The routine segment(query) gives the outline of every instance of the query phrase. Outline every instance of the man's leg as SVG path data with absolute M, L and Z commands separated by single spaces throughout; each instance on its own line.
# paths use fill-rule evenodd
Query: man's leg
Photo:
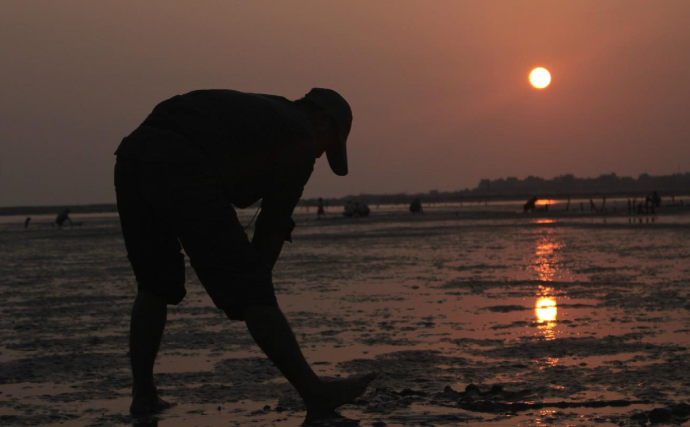
M 248 298 L 234 286 L 243 282 L 248 283 L 258 275 L 256 253 L 236 215 L 234 207 L 227 196 L 225 186 L 221 178 L 210 173 L 215 167 L 208 165 L 197 165 L 168 175 L 170 190 L 157 193 L 165 203 L 163 211 L 190 259 L 191 264 L 204 287 L 219 308 L 238 303 L 237 297 Z M 232 319 L 243 317 L 255 341 L 297 390 L 312 411 L 331 410 L 352 400 L 363 393 L 374 376 L 325 383 L 320 380 L 311 369 L 303 356 L 290 327 L 277 305 L 255 304 L 242 303 L 243 309 L 240 317 L 227 315 Z M 270 300 L 270 296 L 262 295 L 256 300 Z M 261 277 L 265 284 L 267 278 Z
M 185 262 L 174 230 L 163 215 L 166 209 L 154 196 L 164 193 L 159 182 L 160 167 L 131 160 L 118 159 L 115 168 L 115 182 L 118 210 L 127 253 L 137 281 L 138 292 L 131 314 L 130 337 L 130 356 L 133 378 L 133 400 L 130 410 L 135 415 L 148 415 L 170 406 L 158 398 L 153 378 L 153 368 L 167 319 L 167 304 L 177 304 L 185 297 Z
M 157 353 L 159 349 L 167 318 L 167 302 L 162 298 L 145 291 L 140 291 L 135 300 L 132 312 L 130 328 L 130 356 L 132 372 L 134 381 L 133 388 L 133 401 L 130 408 L 131 413 L 137 415 L 146 415 L 156 412 L 169 406 L 169 404 L 158 397 L 153 378 L 153 369 Z
M 304 400 L 309 412 L 327 412 L 353 400 L 363 394 L 370 382 L 376 377 L 372 374 L 355 378 L 330 382 L 324 382 L 314 373 L 304 357 L 293 333 L 286 319 L 278 306 L 257 305 L 244 308 L 243 314 L 249 331 L 259 346 L 287 379 L 295 388 Z

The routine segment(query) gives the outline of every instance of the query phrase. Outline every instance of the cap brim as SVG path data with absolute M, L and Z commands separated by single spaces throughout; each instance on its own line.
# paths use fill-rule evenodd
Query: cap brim
M 326 152 L 328 162 L 331 169 L 336 175 L 341 176 L 346 176 L 348 173 L 348 168 L 347 153 L 346 142 L 347 136 L 343 137 L 341 134 L 341 142 L 338 147 L 331 149 Z

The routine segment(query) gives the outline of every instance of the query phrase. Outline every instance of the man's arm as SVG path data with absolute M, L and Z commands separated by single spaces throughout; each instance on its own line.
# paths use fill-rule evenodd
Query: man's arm
M 295 207 L 301 196 L 304 187 L 297 188 L 282 188 L 265 197 L 262 202 L 261 212 L 258 217 L 252 242 L 261 260 L 263 260 L 271 271 L 279 256 L 285 241 L 292 241 L 291 237 L 291 233 L 295 226 L 295 224 L 291 217 Z
M 309 156 L 301 156 L 302 160 L 292 161 L 288 160 L 290 155 L 296 155 L 296 149 L 293 152 L 285 155 L 284 169 L 277 174 L 279 178 L 275 181 L 275 185 L 271 192 L 263 198 L 260 213 L 257 219 L 256 226 L 252 242 L 261 260 L 265 262 L 271 271 L 279 256 L 285 241 L 292 242 L 291 233 L 295 226 L 292 216 L 294 210 L 302 195 L 305 186 L 310 177 L 313 170 L 314 158 Z
M 259 257 L 266 265 L 271 270 L 272 270 L 282 250 L 286 237 L 282 233 L 263 231 L 266 228 L 260 228 L 257 224 L 257 227 L 253 241 L 254 246 Z
M 315 161 L 314 148 L 310 141 L 306 140 L 298 144 L 284 145 L 276 156 L 274 185 L 270 192 L 262 200 L 261 211 L 257 219 L 254 235 L 252 242 L 260 259 L 264 261 L 271 271 L 279 256 L 285 241 L 292 242 L 291 233 L 295 226 L 292 216 L 294 210 L 302 195 L 304 188 L 312 173 Z

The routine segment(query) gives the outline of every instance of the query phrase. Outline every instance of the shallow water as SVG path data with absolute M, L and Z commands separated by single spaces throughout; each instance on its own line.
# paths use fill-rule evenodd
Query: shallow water
M 666 408 L 690 400 L 690 301 L 690 216 L 684 211 L 663 213 L 655 217 L 552 212 L 528 216 L 516 213 L 520 206 L 506 204 L 488 207 L 447 205 L 427 208 L 424 216 L 410 216 L 403 207 L 374 209 L 370 219 L 342 219 L 333 215 L 316 222 L 314 211 L 298 210 L 294 244 L 286 246 L 274 273 L 278 296 L 308 359 L 318 373 L 333 377 L 376 371 L 380 374 L 363 398 L 339 412 L 344 417 L 327 425 L 542 425 L 641 425 L 653 408 Z M 25 231 L 20 220 L 0 222 L 0 296 L 4 302 L 0 317 L 0 425 L 132 425 L 127 415 L 130 380 L 126 350 L 128 318 L 135 287 L 115 215 L 85 216 L 82 227 L 55 229 L 39 218 Z M 211 303 L 189 267 L 188 297 L 171 310 L 155 374 L 162 394 L 178 405 L 149 423 L 163 426 L 300 425 L 306 415 L 296 394 L 254 344 L 242 323 L 228 321 Z M 481 394 L 463 393 L 469 384 L 477 384 Z M 487 393 L 493 385 L 503 386 L 503 393 Z M 254 212 L 243 212 L 240 219 L 247 224 Z M 505 407 L 507 403 L 534 405 Z

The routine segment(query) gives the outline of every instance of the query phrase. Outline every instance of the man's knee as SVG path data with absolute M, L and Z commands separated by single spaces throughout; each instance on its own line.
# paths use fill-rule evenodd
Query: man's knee
M 142 301 L 146 301 L 154 304 L 177 305 L 186 297 L 186 289 L 183 285 L 173 286 L 168 287 L 160 286 L 155 287 L 153 286 L 139 286 L 137 296 L 137 300 L 142 299 Z

